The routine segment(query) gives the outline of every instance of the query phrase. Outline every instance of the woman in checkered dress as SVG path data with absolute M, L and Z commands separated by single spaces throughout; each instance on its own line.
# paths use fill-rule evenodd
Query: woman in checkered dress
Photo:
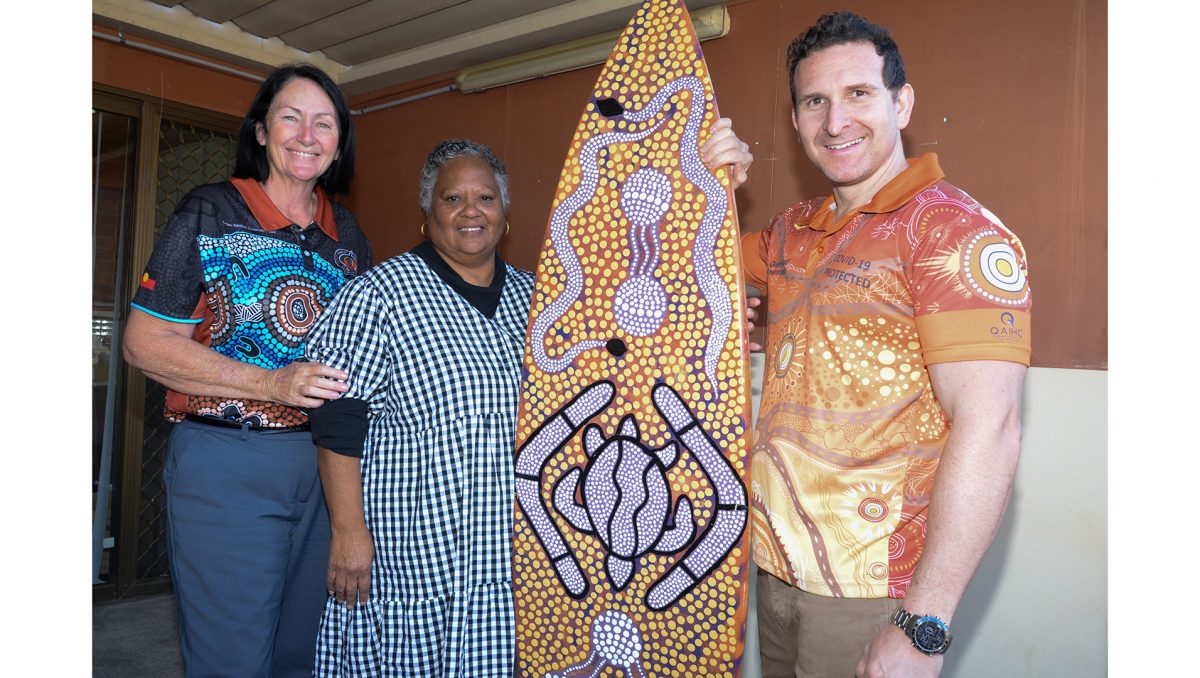
M 421 203 L 427 219 L 420 229 L 428 239 L 413 250 L 382 263 L 345 287 L 308 337 L 307 357 L 348 372 L 348 393 L 318 409 L 312 423 L 333 529 L 328 576 L 329 596 L 318 640 L 315 676 L 510 676 L 513 670 L 514 636 L 511 564 L 514 435 L 522 358 L 533 276 L 502 262 L 495 249 L 507 230 L 507 174 L 487 146 L 459 140 L 441 143 L 428 157 L 422 174 Z

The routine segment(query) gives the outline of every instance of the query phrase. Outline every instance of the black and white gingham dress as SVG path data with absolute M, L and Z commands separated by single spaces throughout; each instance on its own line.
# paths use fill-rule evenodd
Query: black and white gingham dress
M 370 601 L 349 612 L 330 598 L 321 622 L 315 676 L 510 676 L 513 670 L 514 630 L 511 567 L 514 438 L 522 354 L 532 288 L 532 275 L 508 266 L 500 302 L 492 320 L 475 309 L 414 254 L 402 254 L 383 263 L 346 285 L 308 337 L 308 357 L 350 373 L 350 396 L 368 401 L 369 430 L 362 460 L 365 518 L 375 544 Z

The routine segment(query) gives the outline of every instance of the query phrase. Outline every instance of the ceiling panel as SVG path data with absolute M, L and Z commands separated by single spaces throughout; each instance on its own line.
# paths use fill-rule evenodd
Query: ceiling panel
M 376 32 L 381 29 L 417 19 L 459 5 L 477 4 L 481 0 L 410 0 L 401 4 L 387 0 L 373 0 L 368 2 L 361 2 L 354 6 L 317 22 L 298 27 L 280 36 L 287 43 L 303 50 L 310 51 L 321 49 Z M 387 51 L 395 51 L 398 45 L 392 45 Z M 342 63 L 356 63 L 349 60 Z
M 275 0 L 256 9 L 245 13 L 233 20 L 235 24 L 244 30 L 263 37 L 275 37 L 313 23 L 323 23 L 330 17 L 356 6 L 384 5 L 391 6 L 398 5 L 393 0 L 305 0 Z M 295 44 L 288 40 L 283 40 L 292 46 L 307 51 L 313 50 Z M 410 1 L 399 4 L 423 4 Z
M 184 0 L 183 6 L 192 13 L 219 24 L 229 21 L 258 7 L 266 5 L 291 2 L 291 0 Z M 171 6 L 178 4 L 170 2 Z M 160 2 L 159 4 L 168 4 Z
M 488 27 L 558 5 L 566 4 L 572 0 L 472 0 L 468 2 L 460 2 L 441 10 L 385 27 L 364 35 L 328 45 L 322 49 L 327 56 L 342 63 L 359 64 L 391 54 Z

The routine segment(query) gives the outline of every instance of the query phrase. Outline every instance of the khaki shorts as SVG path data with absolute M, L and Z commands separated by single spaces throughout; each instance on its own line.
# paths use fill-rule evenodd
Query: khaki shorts
M 866 646 L 887 623 L 898 602 L 890 598 L 874 599 L 835 598 L 812 594 L 791 586 L 760 569 L 756 584 L 757 617 L 762 675 L 769 678 L 854 678 L 856 666 Z

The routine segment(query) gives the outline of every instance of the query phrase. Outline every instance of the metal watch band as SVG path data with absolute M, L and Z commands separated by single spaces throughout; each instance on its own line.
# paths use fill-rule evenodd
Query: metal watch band
M 905 610 L 902 606 L 898 606 L 893 612 L 891 616 L 891 622 L 895 625 L 903 630 L 908 631 L 907 626 L 910 620 L 917 616 Z

